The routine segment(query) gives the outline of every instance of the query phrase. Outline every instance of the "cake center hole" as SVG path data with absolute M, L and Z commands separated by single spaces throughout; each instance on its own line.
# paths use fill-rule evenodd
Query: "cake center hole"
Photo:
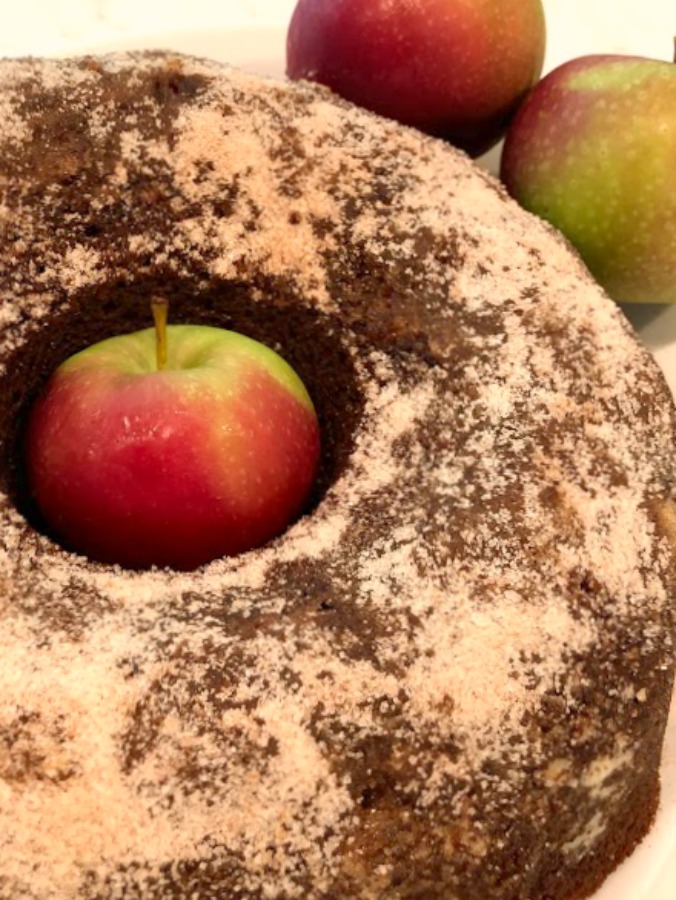
M 322 449 L 318 473 L 307 512 L 312 512 L 348 462 L 363 403 L 351 357 L 340 336 L 346 334 L 338 322 L 314 310 L 276 284 L 257 285 L 257 296 L 271 299 L 253 300 L 250 285 L 230 282 L 210 282 L 205 286 L 179 280 L 173 275 L 88 287 L 55 307 L 45 322 L 38 321 L 17 349 L 8 353 L 0 391 L 0 486 L 26 520 L 26 526 L 51 536 L 29 491 L 24 464 L 25 430 L 29 412 L 53 372 L 71 355 L 107 338 L 151 327 L 149 298 L 160 295 L 170 299 L 171 324 L 207 325 L 240 333 L 276 351 L 297 373 L 310 394 L 316 410 L 321 432 Z

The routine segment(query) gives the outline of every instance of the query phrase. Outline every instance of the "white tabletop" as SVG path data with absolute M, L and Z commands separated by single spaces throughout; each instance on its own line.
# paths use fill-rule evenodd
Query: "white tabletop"
M 127 48 L 162 47 L 211 57 L 272 74 L 283 73 L 285 29 L 297 0 L 0 0 L 0 56 L 41 55 L 65 55 Z M 547 70 L 572 57 L 596 52 L 623 52 L 672 60 L 676 27 L 676 0 L 544 0 L 548 25 Z M 593 900 L 676 900 L 676 706 L 673 711 L 662 773 L 665 790 L 660 820 L 639 851 L 605 883 Z M 663 308 L 647 307 L 628 310 L 628 314 L 658 359 L 676 393 L 676 306 Z M 495 169 L 496 153 L 484 163 Z

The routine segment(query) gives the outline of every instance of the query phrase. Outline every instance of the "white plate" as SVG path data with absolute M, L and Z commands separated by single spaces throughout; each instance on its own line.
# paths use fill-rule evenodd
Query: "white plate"
M 207 0 L 196 0 L 185 13 L 185 26 L 179 30 L 159 30 L 157 24 L 164 21 L 165 0 L 137 5 L 137 9 L 121 0 L 100 0 L 99 4 L 82 0 L 66 0 L 60 6 L 66 10 L 50 31 L 45 25 L 36 33 L 25 9 L 23 22 L 29 26 L 13 34 L 10 28 L 0 39 L 0 54 L 66 55 L 127 49 L 164 48 L 220 60 L 263 74 L 282 75 L 284 63 L 285 23 L 295 0 L 236 0 L 228 10 L 228 0 L 219 0 L 218 5 Z M 673 0 L 615 0 L 612 6 L 600 3 L 595 11 L 589 0 L 546 0 L 549 35 L 546 69 L 577 55 L 592 52 L 631 52 L 669 58 L 672 34 L 676 33 L 676 13 Z M 670 717 L 662 769 L 662 799 L 655 827 L 634 854 L 605 883 L 592 900 L 676 900 L 676 699 Z M 625 307 L 625 311 L 646 344 L 652 349 L 676 394 L 676 307 L 645 306 Z M 47 0 L 25 0 L 30 8 L 53 9 Z M 86 28 L 78 16 L 83 3 L 92 19 Z M 491 153 L 482 162 L 495 172 L 497 152 Z M 174 15 L 170 24 L 181 25 L 180 16 Z

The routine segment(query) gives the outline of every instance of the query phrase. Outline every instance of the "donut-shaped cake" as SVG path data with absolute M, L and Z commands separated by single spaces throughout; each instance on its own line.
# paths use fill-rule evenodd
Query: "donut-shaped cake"
M 316 86 L 279 84 L 194 59 L 149 53 L 63 61 L 6 61 L 0 64 L 0 325 L 0 897 L 15 900 L 231 900 L 235 898 L 442 898 L 446 900 L 570 900 L 587 896 L 648 831 L 658 802 L 658 769 L 673 676 L 674 414 L 668 391 L 652 359 L 561 238 L 511 202 L 497 184 L 449 146 L 351 107 Z M 311 509 L 282 536 L 259 550 L 215 562 L 193 573 L 122 571 L 67 553 L 44 533 L 26 490 L 20 451 L 27 412 L 50 374 L 68 355 L 106 336 L 147 326 L 153 294 L 170 297 L 172 321 L 206 323 L 241 331 L 277 349 L 301 375 L 319 411 L 325 455 Z

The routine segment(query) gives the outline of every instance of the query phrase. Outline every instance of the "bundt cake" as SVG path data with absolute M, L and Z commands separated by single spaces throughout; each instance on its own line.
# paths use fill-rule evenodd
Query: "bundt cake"
M 352 107 L 318 87 L 270 82 L 212 63 L 159 52 L 60 61 L 10 60 L 0 63 L 0 380 L 0 897 L 15 900 L 235 900 L 239 898 L 441 898 L 447 900 L 571 900 L 588 896 L 647 832 L 659 800 L 658 769 L 673 677 L 675 418 L 668 389 L 650 356 L 559 235 L 514 205 L 496 183 L 449 146 Z M 27 411 L 53 369 L 68 355 L 103 337 L 148 326 L 151 295 L 170 297 L 172 321 L 216 324 L 248 334 L 281 352 L 308 385 L 322 424 L 323 458 L 311 509 L 279 538 L 261 549 L 212 563 L 193 573 L 126 571 L 67 553 L 46 534 L 26 488 L 21 449 Z

